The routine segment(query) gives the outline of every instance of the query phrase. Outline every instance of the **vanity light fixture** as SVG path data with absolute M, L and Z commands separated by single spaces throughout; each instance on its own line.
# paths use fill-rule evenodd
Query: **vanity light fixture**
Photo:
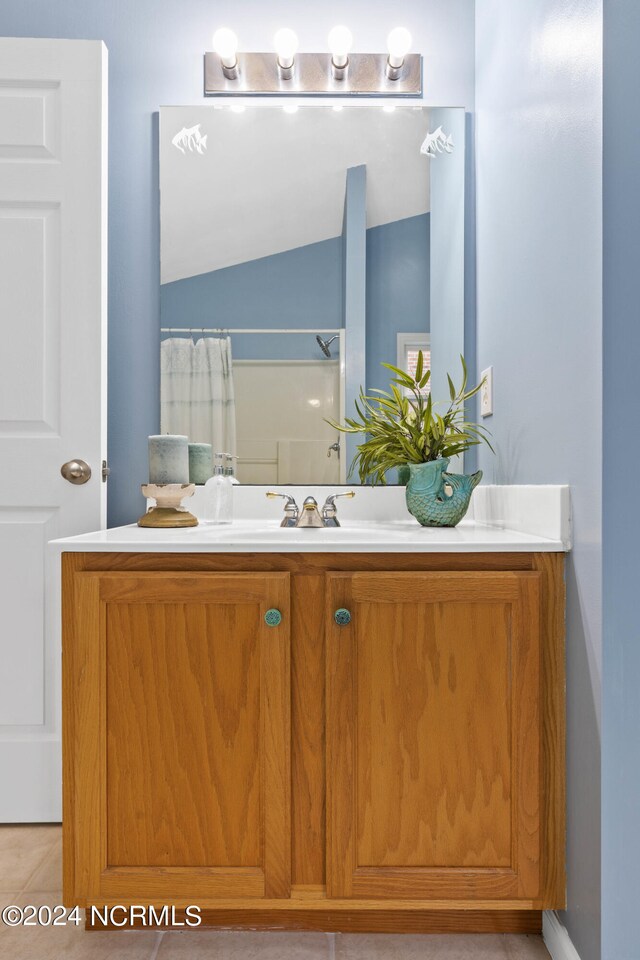
M 222 97 L 246 96 L 395 97 L 422 97 L 422 56 L 409 52 L 412 42 L 410 32 L 402 26 L 390 31 L 387 41 L 388 53 L 352 53 L 353 35 L 346 25 L 336 25 L 328 35 L 328 53 L 298 53 L 298 37 L 292 29 L 285 27 L 278 30 L 274 38 L 275 53 L 238 52 L 238 41 L 234 32 L 226 27 L 216 30 L 213 40 L 213 51 L 204 54 L 204 96 Z

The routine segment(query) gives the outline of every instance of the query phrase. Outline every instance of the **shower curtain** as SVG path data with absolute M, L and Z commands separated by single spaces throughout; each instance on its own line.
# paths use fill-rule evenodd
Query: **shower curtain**
M 230 337 L 222 338 L 203 338 L 198 340 L 169 338 L 161 342 L 161 433 L 188 435 L 190 441 L 211 443 L 214 452 L 227 452 L 236 456 L 235 402 Z

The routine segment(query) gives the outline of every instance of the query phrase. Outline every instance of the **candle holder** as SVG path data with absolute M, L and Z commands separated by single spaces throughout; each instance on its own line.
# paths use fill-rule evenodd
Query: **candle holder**
M 197 518 L 182 506 L 182 500 L 193 495 L 195 488 L 195 484 L 183 483 L 156 484 L 150 483 L 141 485 L 142 494 L 147 498 L 156 500 L 156 506 L 151 507 L 138 521 L 138 526 L 153 528 L 170 528 L 191 527 L 199 525 Z

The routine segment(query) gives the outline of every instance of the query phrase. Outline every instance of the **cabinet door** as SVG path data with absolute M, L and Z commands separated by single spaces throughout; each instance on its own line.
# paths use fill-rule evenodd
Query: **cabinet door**
M 328 894 L 333 897 L 439 899 L 535 898 L 539 890 L 539 575 L 535 573 L 417 573 L 328 574 L 327 631 L 327 668 Z M 349 624 L 336 625 L 333 615 L 337 608 L 347 608 L 352 616 Z
M 68 710 L 65 745 L 71 777 L 66 789 L 65 825 L 73 834 L 73 866 L 64 865 L 67 878 L 73 868 L 72 893 L 77 902 L 114 900 L 198 901 L 222 897 L 287 897 L 290 890 L 290 765 L 289 574 L 153 573 L 81 573 L 77 575 L 75 627 L 65 635 L 65 679 Z M 283 617 L 279 624 L 267 626 L 265 612 L 276 607 Z

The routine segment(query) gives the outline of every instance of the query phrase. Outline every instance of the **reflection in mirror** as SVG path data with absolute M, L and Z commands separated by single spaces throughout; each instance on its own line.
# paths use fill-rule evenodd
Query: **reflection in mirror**
M 432 248 L 435 230 L 430 215 L 430 164 L 450 161 L 446 153 L 432 160 L 419 152 L 431 127 L 431 109 L 413 106 L 389 108 L 356 105 L 339 109 L 314 104 L 289 114 L 280 107 L 257 105 L 244 110 L 207 106 L 162 108 L 160 130 L 161 240 L 161 431 L 181 434 L 237 456 L 237 477 L 243 483 L 344 483 L 358 439 L 341 435 L 325 421 L 348 417 L 360 389 L 387 388 L 390 376 L 380 363 L 414 362 L 417 350 L 429 345 Z

